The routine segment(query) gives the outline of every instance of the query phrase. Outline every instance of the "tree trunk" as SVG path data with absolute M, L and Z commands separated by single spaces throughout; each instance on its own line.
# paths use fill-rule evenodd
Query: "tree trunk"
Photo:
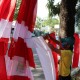
M 62 37 L 66 36 L 69 37 L 74 35 L 74 31 L 75 17 L 76 9 L 75 8 L 77 1 L 78 0 L 63 0 L 61 1 L 60 12 L 60 36 Z

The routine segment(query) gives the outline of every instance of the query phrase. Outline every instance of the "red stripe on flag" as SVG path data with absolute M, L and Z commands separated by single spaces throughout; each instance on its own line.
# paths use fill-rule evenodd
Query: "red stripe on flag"
M 0 7 L 2 7 L 1 10 L 0 14 L 0 18 L 5 19 L 11 21 L 13 20 L 14 13 L 16 0 L 3 0 L 2 6 Z
M 34 27 L 36 18 L 37 10 L 37 0 L 22 0 L 22 1 L 19 12 L 17 20 L 20 24 L 23 20 L 24 21 L 30 32 L 31 31 L 32 32 Z
M 30 5 L 27 17 L 26 24 L 28 27 L 29 31 L 31 31 L 32 32 L 34 28 L 36 18 L 37 10 L 37 0 L 30 0 L 30 4 L 29 7 Z
M 28 0 L 22 0 L 21 5 L 20 5 L 19 13 L 18 13 L 18 17 L 17 18 L 18 23 L 20 23 L 21 24 L 22 21 L 25 21 L 25 19 L 27 19 L 27 17 L 26 16 L 27 16 L 27 9 L 29 8 L 27 7 L 29 5 L 29 2 L 27 2 Z M 24 19 L 24 18 L 26 18 Z M 27 2 L 27 3 L 26 2 Z M 28 4 L 27 3 L 28 3 Z M 27 4 L 27 5 L 26 5 Z M 26 15 L 25 14 L 26 14 Z
M 5 0 L 0 0 L 0 13 L 1 13 L 3 2 Z M 1 16 L 0 14 L 0 18 L 1 20 Z
M 5 60 L 4 56 L 1 56 L 0 54 L 0 80 L 7 80 L 7 76 L 6 69 Z
M 15 47 L 16 43 L 14 39 L 12 38 L 9 50 L 8 51 L 8 55 L 10 58 L 11 60 L 15 52 Z
M 8 50 L 8 46 L 7 48 L 9 39 L 7 38 L 1 38 L 0 41 L 0 55 L 4 56 L 5 55 L 7 50 Z
M 74 68 L 78 67 L 79 57 L 79 36 L 76 32 L 74 35 L 75 39 L 74 47 L 74 51 L 73 62 L 72 67 Z
M 25 53 L 27 54 L 27 58 L 28 62 L 31 67 L 35 68 L 35 64 L 33 56 L 33 53 L 31 48 L 27 48 L 28 52 L 29 53 Z
M 15 75 L 16 76 L 8 76 L 8 79 L 6 80 L 31 80 L 27 77 L 23 76 L 19 76 Z

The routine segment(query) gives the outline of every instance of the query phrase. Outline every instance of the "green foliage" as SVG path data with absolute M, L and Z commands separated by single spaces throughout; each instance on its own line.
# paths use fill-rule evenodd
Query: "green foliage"
M 40 18 L 38 17 L 36 18 L 36 22 L 35 26 L 40 29 L 42 26 L 42 21 L 44 21 Z
M 54 27 L 54 25 L 59 24 L 59 20 L 55 18 L 50 18 L 50 17 L 45 20 L 40 19 L 42 18 L 37 17 L 36 22 L 36 28 L 42 29 L 40 28 L 47 26 Z
M 55 6 L 54 4 L 54 0 L 48 0 L 47 7 L 49 11 L 49 16 L 51 17 L 57 14 L 59 15 L 60 11 L 60 4 L 58 2 Z
M 55 18 L 49 18 L 43 21 L 43 26 L 47 26 L 54 27 L 54 25 L 59 24 L 59 20 Z
M 16 20 L 19 10 L 21 2 L 21 0 L 17 0 L 16 5 L 16 7 L 14 15 L 14 20 Z

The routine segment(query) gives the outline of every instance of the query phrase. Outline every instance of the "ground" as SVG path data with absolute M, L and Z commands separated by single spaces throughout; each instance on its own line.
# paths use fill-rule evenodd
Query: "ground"
M 75 80 L 80 80 L 80 69 L 78 68 L 76 68 L 73 72 L 74 75 L 72 75 L 72 79 Z
M 37 54 L 34 54 L 35 64 L 36 62 L 36 68 L 34 69 L 32 69 L 33 74 L 34 78 L 34 80 L 45 80 L 45 79 L 41 65 L 41 63 L 40 62 Z

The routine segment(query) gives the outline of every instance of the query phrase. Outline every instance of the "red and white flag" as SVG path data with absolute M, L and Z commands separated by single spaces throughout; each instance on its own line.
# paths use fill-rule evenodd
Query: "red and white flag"
M 72 63 L 73 61 L 72 66 L 73 68 L 80 67 L 80 41 L 79 34 L 75 33 L 74 35 L 75 39 L 74 48 L 73 60 Z
M 7 46 L 8 48 L 8 43 L 10 36 L 11 31 L 11 27 L 13 19 L 15 7 L 16 0 L 0 0 L 0 55 L 2 55 L 6 54 Z
M 33 57 L 32 49 L 31 49 L 33 44 L 31 39 L 32 37 L 32 33 L 34 26 L 36 18 L 37 1 L 38 0 L 22 0 L 18 15 L 17 22 L 16 20 L 15 28 L 11 43 L 10 48 L 8 54 L 9 57 L 11 57 L 7 59 L 9 59 L 8 63 L 10 60 L 10 68 L 9 70 L 8 65 L 6 66 L 8 71 L 8 79 L 11 80 L 15 80 L 13 79 L 18 80 L 33 80 L 33 77 L 31 72 L 30 67 L 35 67 L 35 65 Z
M 0 0 L 0 80 L 7 80 L 6 67 L 5 61 L 5 57 L 4 57 L 7 51 L 9 38 L 10 38 L 11 27 L 13 19 L 15 7 L 16 0 Z

